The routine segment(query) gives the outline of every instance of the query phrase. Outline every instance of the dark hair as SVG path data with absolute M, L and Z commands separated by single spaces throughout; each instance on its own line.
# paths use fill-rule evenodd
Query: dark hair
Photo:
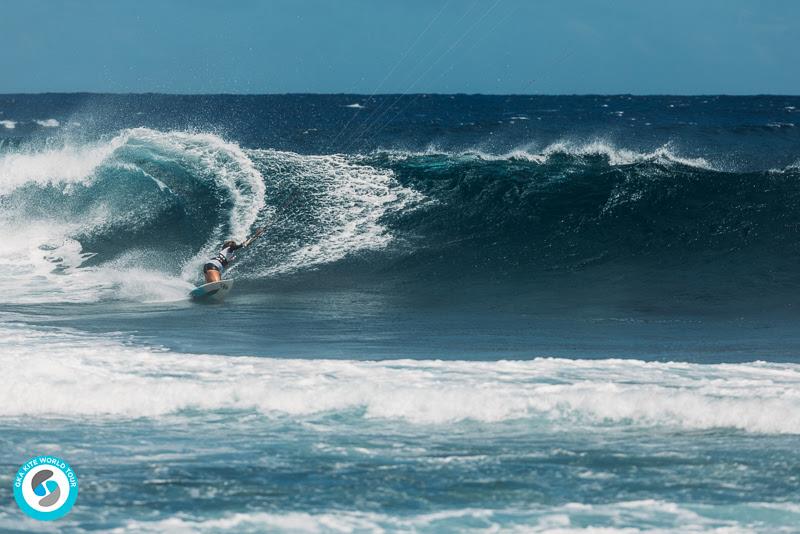
M 233 240 L 226 240 L 222 246 L 224 248 L 222 249 L 231 247 L 232 248 L 236 248 L 237 245 L 235 241 Z

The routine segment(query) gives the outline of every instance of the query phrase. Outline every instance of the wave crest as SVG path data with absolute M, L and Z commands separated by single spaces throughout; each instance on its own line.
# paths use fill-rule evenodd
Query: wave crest
M 677 165 L 708 170 L 719 170 L 703 157 L 688 157 L 679 155 L 672 144 L 666 144 L 650 151 L 639 151 L 618 147 L 607 140 L 597 139 L 589 142 L 579 142 L 568 140 L 557 141 L 539 149 L 533 144 L 524 145 L 501 154 L 496 154 L 477 149 L 473 149 L 456 152 L 439 151 L 434 145 L 422 152 L 414 152 L 398 150 L 378 150 L 371 156 L 385 156 L 395 163 L 426 156 L 441 156 L 450 158 L 455 161 L 475 159 L 485 161 L 509 161 L 520 160 L 543 165 L 570 158 L 573 163 L 585 163 L 589 160 L 600 158 L 612 167 L 649 163 L 655 163 L 663 165 Z

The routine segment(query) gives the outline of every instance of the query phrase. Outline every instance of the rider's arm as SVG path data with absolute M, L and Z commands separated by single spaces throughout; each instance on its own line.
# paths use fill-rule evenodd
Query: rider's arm
M 262 235 L 265 230 L 264 228 L 259 228 L 253 235 L 246 240 L 238 247 L 237 248 L 247 247 L 261 235 Z

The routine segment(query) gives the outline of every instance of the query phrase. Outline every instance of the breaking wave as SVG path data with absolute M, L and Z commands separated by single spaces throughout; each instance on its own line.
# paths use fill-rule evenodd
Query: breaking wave
M 246 280 L 276 280 L 346 265 L 347 272 L 435 281 L 466 276 L 535 278 L 536 272 L 574 272 L 600 265 L 655 266 L 680 278 L 687 269 L 704 271 L 707 280 L 736 267 L 740 281 L 791 279 L 800 256 L 800 172 L 796 165 L 764 171 L 736 171 L 702 158 L 684 158 L 667 145 L 648 152 L 636 152 L 601 141 L 580 144 L 564 140 L 539 149 L 529 145 L 499 156 L 477 151 L 450 153 L 431 150 L 420 153 L 385 150 L 359 155 L 305 155 L 284 151 L 244 148 L 213 134 L 134 128 L 98 142 L 7 148 L 0 152 L 0 223 L 20 229 L 0 244 L 0 264 L 13 274 L 0 284 L 13 284 L 16 302 L 129 298 L 167 300 L 182 298 L 189 286 L 199 280 L 200 266 L 225 237 L 242 238 L 258 226 L 267 225 L 270 231 L 235 265 L 235 277 Z
M 22 228 L 0 245 L 0 263 L 16 274 L 4 282 L 25 290 L 16 292 L 21 303 L 48 300 L 91 300 L 139 295 L 149 299 L 178 299 L 197 278 L 202 264 L 226 237 L 242 239 L 258 226 L 270 224 L 270 233 L 259 242 L 240 275 L 252 278 L 311 268 L 362 250 L 384 248 L 393 238 L 380 220 L 389 211 L 401 208 L 419 195 L 394 183 L 391 172 L 354 164 L 339 156 L 307 156 L 268 150 L 246 150 L 215 135 L 203 133 L 165 132 L 139 128 L 124 131 L 111 139 L 77 146 L 28 147 L 0 154 L 0 222 Z

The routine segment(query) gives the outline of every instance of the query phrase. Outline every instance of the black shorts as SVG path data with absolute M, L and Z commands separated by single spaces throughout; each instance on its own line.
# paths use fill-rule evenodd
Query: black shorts
M 216 265 L 212 263 L 206 263 L 203 268 L 203 272 L 205 273 L 209 271 L 210 270 L 214 270 L 220 272 L 219 268 Z

